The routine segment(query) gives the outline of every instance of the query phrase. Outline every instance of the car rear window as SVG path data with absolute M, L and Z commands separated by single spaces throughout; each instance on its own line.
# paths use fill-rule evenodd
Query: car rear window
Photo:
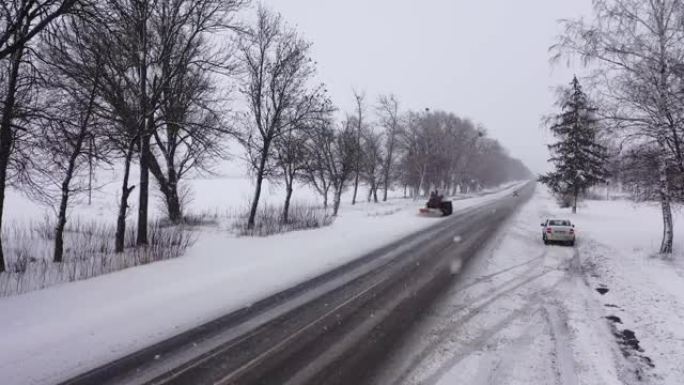
M 549 226 L 571 226 L 570 221 L 564 220 L 550 220 L 549 222 Z

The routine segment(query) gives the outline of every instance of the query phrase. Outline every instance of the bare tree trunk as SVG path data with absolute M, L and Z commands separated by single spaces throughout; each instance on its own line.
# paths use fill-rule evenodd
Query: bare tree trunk
M 58 263 L 62 262 L 64 249 L 63 235 L 67 219 L 66 216 L 70 190 L 70 185 L 76 164 L 76 161 L 80 153 L 83 140 L 83 136 L 79 136 L 77 139 L 74 150 L 69 159 L 65 175 L 61 185 L 61 198 L 59 207 L 58 216 L 55 232 L 55 239 L 53 257 L 53 262 Z
M 138 64 L 139 82 L 140 100 L 140 113 L 138 125 L 139 147 L 139 166 L 140 170 L 137 239 L 136 244 L 140 246 L 148 244 L 147 229 L 148 221 L 149 175 L 149 160 L 151 133 L 147 129 L 148 117 L 151 113 L 149 104 L 147 87 L 148 67 L 147 58 L 148 52 L 147 29 L 148 7 L 147 0 L 143 0 L 140 4 L 139 14 L 140 20 L 138 35 L 140 46 L 140 61 Z M 148 118 L 152 120 L 152 115 Z
M 385 123 L 384 125 L 387 130 L 386 151 L 386 155 L 384 164 L 382 184 L 383 186 L 383 202 L 387 201 L 390 182 L 391 172 L 393 164 L 394 149 L 396 142 L 396 138 L 399 124 L 398 117 L 399 104 L 397 99 L 392 95 L 382 96 L 379 99 L 379 107 Z
M 260 170 L 257 175 L 256 182 L 255 192 L 252 201 L 247 226 L 248 229 L 252 229 L 255 227 L 255 223 L 258 206 L 259 201 L 261 193 L 263 179 L 263 171 Z
M 266 142 L 262 148 L 261 157 L 258 168 L 256 178 L 256 183 L 254 196 L 252 200 L 247 226 L 248 229 L 253 229 L 255 225 L 256 216 L 265 172 L 266 163 L 266 159 L 269 151 L 270 143 Z
M 167 209 L 168 218 L 172 223 L 177 224 L 183 220 L 183 210 L 178 191 L 178 186 L 179 182 L 177 173 L 169 159 L 167 159 L 167 172 L 168 178 L 164 175 L 158 162 L 154 155 L 150 152 L 147 159 L 148 161 L 149 170 L 159 185 L 160 190 L 164 198 L 165 205 Z
M 387 158 L 385 162 L 385 166 L 383 178 L 383 197 L 381 201 L 386 202 L 388 198 L 388 193 L 390 182 L 390 171 L 392 165 L 393 149 L 393 143 L 388 148 Z
M 416 196 L 413 198 L 417 198 L 418 196 L 422 196 L 422 191 L 424 187 L 424 183 L 426 172 L 426 166 L 423 166 L 421 170 L 419 184 L 417 190 L 418 190 Z
M 91 137 L 89 140 L 88 164 L 88 205 L 92 205 L 92 191 L 93 185 L 92 187 L 94 169 L 93 166 L 93 156 L 92 156 L 94 149 L 93 143 L 93 139 Z
M 382 201 L 385 202 L 387 201 L 388 195 L 388 191 L 389 185 L 388 176 L 386 176 L 385 179 L 383 189 L 383 196 Z
M 330 182 L 325 179 L 324 171 L 319 170 L 314 171 L 309 171 L 308 177 L 308 181 L 314 188 L 318 194 L 322 197 L 323 201 L 323 208 L 327 210 L 329 203 L 329 198 Z M 316 180 L 316 174 L 321 175 L 321 181 Z
M 373 191 L 373 197 L 374 203 L 378 203 L 379 202 L 378 198 L 378 194 L 377 193 L 378 187 L 376 186 L 375 185 L 372 191 Z
M 342 185 L 338 186 L 335 186 L 335 191 L 333 207 L 333 216 L 337 217 L 341 202 L 342 189 Z
M 7 181 L 7 172 L 13 141 L 12 122 L 16 101 L 17 84 L 19 75 L 19 70 L 24 50 L 23 48 L 16 50 L 12 55 L 9 74 L 7 81 L 7 89 L 4 102 L 2 119 L 0 122 L 0 233 L 2 229 L 2 220 L 4 209 L 5 192 Z M 0 273 L 6 270 L 1 235 L 0 236 Z
M 359 165 L 358 164 L 356 165 L 357 169 L 355 173 L 354 189 L 353 192 L 352 205 L 355 205 L 356 203 L 357 194 L 358 190 L 359 182 L 359 174 L 358 167 Z
M 0 157 L 0 230 L 2 227 L 2 219 L 4 208 L 5 191 L 8 159 L 5 159 L 4 154 L 5 150 L 1 150 Z M 3 248 L 2 243 L 2 238 L 0 235 L 0 273 L 6 270 Z
M 115 252 L 120 253 L 124 251 L 125 240 L 126 218 L 128 206 L 128 199 L 135 186 L 128 186 L 131 162 L 135 145 L 135 140 L 132 140 L 128 147 L 125 159 L 125 163 L 120 202 L 119 211 L 117 219 L 117 226 L 115 236 Z
M 148 157 L 150 150 L 150 136 L 145 133 L 141 136 L 140 167 L 139 194 L 137 240 L 136 244 L 140 246 L 148 244 L 147 228 L 148 222 L 149 189 L 149 157 Z
M 575 214 L 577 213 L 577 207 L 578 195 L 578 191 L 577 187 L 574 187 L 573 190 L 573 200 L 572 213 Z
M 283 209 L 282 220 L 285 224 L 289 223 L 289 215 L 290 203 L 293 192 L 293 188 L 292 184 L 293 184 L 290 180 L 285 183 L 287 184 L 286 189 L 286 196 L 284 205 Z
M 361 163 L 361 133 L 363 126 L 363 96 L 354 92 L 355 99 L 357 108 L 357 125 L 355 147 L 355 157 L 354 172 L 355 170 L 354 186 L 352 202 L 352 206 L 356 204 L 357 195 L 359 183 Z
M 388 152 L 386 157 L 385 164 L 383 179 L 383 199 L 382 197 L 383 202 L 386 202 L 388 198 L 388 193 L 390 182 L 390 178 L 392 163 L 393 152 L 394 142 L 393 144 L 394 138 L 393 140 L 394 133 L 389 134 L 392 136 L 389 140 L 392 141 L 388 147 Z
M 183 221 L 183 210 L 178 191 L 178 182 L 176 178 L 174 172 L 174 177 L 169 177 L 168 196 L 165 197 L 169 220 L 173 223 L 177 224 Z
M 663 236 L 660 249 L 660 253 L 665 254 L 671 254 L 673 245 L 673 224 L 671 206 L 671 198 L 669 190 L 667 172 L 667 167 L 664 159 L 660 159 L 658 168 L 659 176 L 659 194 L 663 220 Z

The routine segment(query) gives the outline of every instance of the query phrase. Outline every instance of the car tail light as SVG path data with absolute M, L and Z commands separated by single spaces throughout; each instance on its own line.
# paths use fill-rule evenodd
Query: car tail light
M 548 228 L 547 227 L 546 232 L 550 234 L 553 232 L 552 229 L 553 228 Z
M 574 229 L 570 229 L 570 232 L 569 230 L 570 234 L 574 234 L 575 230 L 574 232 Z

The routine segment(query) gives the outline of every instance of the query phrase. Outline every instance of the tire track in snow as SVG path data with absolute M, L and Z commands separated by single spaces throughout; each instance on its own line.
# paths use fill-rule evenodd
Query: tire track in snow
M 484 282 L 490 281 L 491 279 L 504 274 L 515 269 L 526 266 L 532 263 L 540 260 L 544 260 L 546 251 L 539 256 L 518 264 L 516 264 L 491 274 L 481 276 L 477 278 L 470 283 L 460 287 L 458 287 L 458 291 L 464 290 Z
M 450 358 L 444 362 L 424 380 L 420 380 L 420 384 L 431 385 L 436 385 L 446 373 L 475 351 L 480 349 L 493 337 L 502 330 L 509 326 L 512 322 L 520 318 L 525 315 L 533 314 L 539 310 L 533 310 L 536 304 L 531 301 L 524 306 L 512 312 L 508 315 L 471 341 L 464 345 L 465 348 L 455 354 L 452 354 Z
M 546 321 L 550 327 L 550 335 L 554 345 L 553 355 L 558 383 L 562 385 L 578 385 L 579 381 L 576 372 L 572 349 L 570 347 L 570 333 L 567 322 L 567 317 L 560 307 L 559 303 L 554 304 L 545 304 L 542 308 L 542 313 Z
M 526 296 L 528 299 L 523 306 L 515 310 L 494 325 L 486 329 L 478 336 L 471 341 L 465 344 L 461 350 L 456 352 L 425 380 L 420 382 L 422 384 L 437 384 L 442 377 L 465 358 L 474 352 L 482 349 L 494 336 L 520 318 L 525 315 L 529 315 L 533 316 L 542 309 L 545 304 L 543 298 L 548 296 L 553 291 L 565 280 L 561 279 L 551 286 L 534 291 Z M 545 272 L 536 276 L 530 277 L 529 283 L 549 273 Z M 510 290 L 511 291 L 526 285 L 520 284 Z M 502 295 L 491 301 L 493 303 L 504 295 Z M 491 303 L 486 303 L 488 307 Z
M 425 380 L 418 381 L 422 384 L 436 384 L 450 369 L 475 351 L 482 348 L 490 339 L 524 314 L 534 313 L 538 311 L 542 305 L 540 295 L 548 296 L 559 285 L 569 278 L 568 274 L 572 269 L 573 263 L 566 253 L 556 253 L 564 249 L 551 247 L 546 249 L 537 257 L 519 264 L 508 267 L 501 271 L 480 277 L 465 287 L 471 287 L 479 283 L 489 282 L 484 277 L 501 275 L 505 271 L 511 271 L 518 267 L 530 266 L 511 279 L 497 285 L 494 294 L 490 291 L 473 298 L 464 298 L 468 304 L 459 306 L 442 316 L 452 320 L 431 336 L 431 343 L 410 361 L 409 366 L 402 370 L 401 374 L 394 384 L 404 384 L 428 358 L 434 355 L 439 349 L 443 349 L 443 341 L 460 328 L 467 329 L 465 325 L 490 307 L 511 294 L 520 294 L 519 290 L 552 273 L 562 271 L 566 273 L 552 285 L 543 287 L 525 296 L 531 298 L 524 304 L 522 309 L 515 310 L 502 321 L 489 328 L 471 342 L 464 345 L 465 350 L 461 350 L 453 353 L 452 357 L 443 364 Z M 557 264 L 551 265 L 547 263 L 551 253 L 560 259 Z M 467 310 L 467 314 L 460 318 L 456 318 L 457 313 Z M 544 261 L 536 266 L 531 262 L 540 260 Z M 543 270 L 539 273 L 531 275 L 537 269 Z M 463 290 L 464 287 L 457 287 L 453 290 Z
M 487 379 L 484 381 L 476 381 L 473 383 L 480 383 L 496 385 L 510 382 L 511 378 L 515 376 L 515 368 L 525 364 L 521 363 L 519 359 L 532 349 L 539 338 L 543 338 L 547 336 L 549 327 L 541 315 L 541 307 L 537 307 L 530 315 L 530 319 L 524 327 L 521 325 L 522 331 L 514 338 L 508 342 L 503 344 L 502 350 L 504 352 L 498 355 L 493 354 L 497 360 L 497 364 L 492 367 L 488 373 L 483 373 L 482 378 Z M 524 381 L 526 384 L 530 381 Z
M 498 290 L 493 293 L 488 292 L 473 299 L 468 299 L 470 304 L 457 307 L 456 309 L 443 316 L 452 320 L 440 328 L 430 336 L 430 341 L 426 347 L 418 354 L 413 357 L 408 366 L 403 369 L 400 376 L 393 382 L 396 384 L 402 384 L 414 371 L 423 362 L 429 357 L 433 355 L 441 346 L 440 342 L 445 341 L 448 336 L 471 320 L 489 307 L 508 295 L 515 294 L 515 291 L 549 274 L 554 270 L 547 271 L 530 276 L 526 275 L 534 270 L 538 267 L 532 266 L 521 275 L 513 278 L 500 285 Z M 467 314 L 459 318 L 455 318 L 457 313 L 463 310 L 467 310 Z M 529 300 L 524 310 L 527 311 L 527 307 L 532 305 Z M 533 293 L 533 299 L 535 294 L 545 291 L 546 289 Z M 513 313 L 520 317 L 518 312 Z M 473 348 L 468 353 L 472 352 Z

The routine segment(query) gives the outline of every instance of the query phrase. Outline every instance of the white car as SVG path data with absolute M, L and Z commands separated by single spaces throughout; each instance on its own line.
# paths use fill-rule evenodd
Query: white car
M 548 219 L 541 224 L 542 228 L 542 239 L 545 245 L 553 242 L 559 242 L 566 243 L 574 247 L 575 239 L 575 226 L 568 219 Z

